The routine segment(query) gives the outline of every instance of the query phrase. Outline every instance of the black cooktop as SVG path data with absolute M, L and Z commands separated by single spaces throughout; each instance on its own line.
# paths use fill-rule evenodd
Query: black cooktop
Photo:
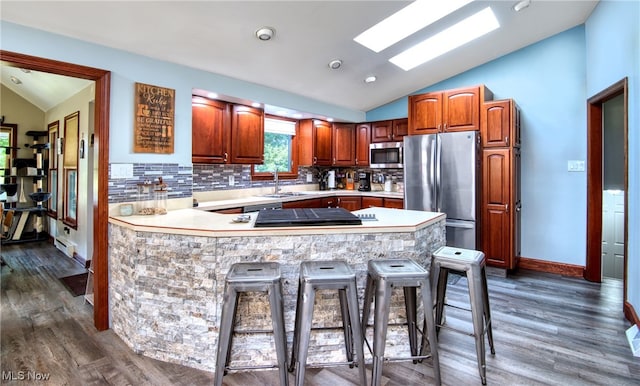
M 350 212 L 342 208 L 293 208 L 289 209 L 266 209 L 260 210 L 255 222 L 255 227 L 276 227 L 299 226 L 318 226 L 341 225 L 358 225 L 362 224 L 361 219 Z

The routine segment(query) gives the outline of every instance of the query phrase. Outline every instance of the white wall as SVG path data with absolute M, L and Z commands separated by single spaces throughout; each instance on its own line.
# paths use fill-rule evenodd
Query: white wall
M 64 225 L 61 220 L 51 221 L 50 230 L 53 236 L 57 238 L 61 236 L 77 244 L 76 252 L 83 261 L 91 259 L 89 246 L 92 242 L 93 223 L 92 216 L 92 199 L 87 188 L 89 184 L 88 179 L 93 170 L 89 168 L 88 157 L 78 159 L 78 175 L 77 226 L 76 230 Z M 92 84 L 65 101 L 45 112 L 44 127 L 54 121 L 59 121 L 59 134 L 62 139 L 64 132 L 64 117 L 79 110 L 79 142 L 84 134 L 85 142 L 85 154 L 89 154 L 88 141 L 93 124 L 89 121 L 95 116 L 88 110 L 94 106 L 90 103 L 94 100 L 94 85 Z M 64 181 L 63 166 L 63 158 L 61 155 L 58 161 L 58 219 L 63 218 L 62 207 L 62 192 Z M 65 227 L 70 229 L 68 235 L 64 231 Z

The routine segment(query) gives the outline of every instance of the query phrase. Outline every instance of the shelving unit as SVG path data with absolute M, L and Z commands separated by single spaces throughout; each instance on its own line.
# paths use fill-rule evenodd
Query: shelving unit
M 51 196 L 49 192 L 44 192 L 42 188 L 42 181 L 46 176 L 44 169 L 42 151 L 49 148 L 49 143 L 39 143 L 39 137 L 48 137 L 48 131 L 27 131 L 27 135 L 33 137 L 33 143 L 25 145 L 33 149 L 33 161 L 17 162 L 15 161 L 25 161 L 17 158 L 6 161 L 9 168 L 5 168 L 5 172 L 3 176 L 3 185 L 10 184 L 16 189 L 20 185 L 20 203 L 26 200 L 24 194 L 24 179 L 31 179 L 33 183 L 33 193 L 29 193 L 29 197 L 36 205 L 32 207 L 21 207 L 15 208 L 10 206 L 9 202 L 5 202 L 3 209 L 3 215 L 2 244 L 8 244 L 44 240 L 48 239 L 48 234 L 46 230 L 46 223 L 42 218 L 47 209 L 43 205 Z M 12 148 L 5 148 L 5 156 L 10 155 Z M 18 192 L 14 192 L 13 196 Z

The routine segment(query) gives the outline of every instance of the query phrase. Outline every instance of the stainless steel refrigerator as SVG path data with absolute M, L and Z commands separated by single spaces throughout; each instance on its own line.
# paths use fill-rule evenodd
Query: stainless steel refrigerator
M 405 209 L 441 212 L 446 213 L 446 244 L 450 246 L 476 250 L 477 235 L 478 179 L 480 174 L 479 163 L 479 140 L 478 133 L 473 131 L 423 135 L 404 136 L 404 173 Z

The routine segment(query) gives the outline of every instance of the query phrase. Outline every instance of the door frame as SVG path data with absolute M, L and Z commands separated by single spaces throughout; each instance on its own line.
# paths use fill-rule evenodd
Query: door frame
M 627 270 L 628 248 L 628 78 L 625 77 L 587 100 L 587 225 L 586 266 L 584 272 L 584 278 L 589 281 L 602 282 L 602 218 L 603 164 L 603 104 L 607 101 L 620 95 L 624 95 L 624 116 L 623 120 L 624 142 L 624 188 L 625 192 L 624 203 L 625 207 L 624 220 L 624 263 L 623 286 L 623 310 L 628 320 L 634 320 L 631 307 L 627 300 Z
M 0 50 L 0 60 L 11 66 L 37 71 L 91 80 L 95 82 L 94 150 L 98 155 L 97 176 L 93 176 L 97 183 L 97 188 L 94 193 L 93 206 L 93 254 L 92 258 L 94 273 L 94 325 L 98 331 L 109 329 L 108 280 L 108 179 L 109 157 L 109 120 L 110 98 L 110 71 L 48 59 L 8 51 Z

